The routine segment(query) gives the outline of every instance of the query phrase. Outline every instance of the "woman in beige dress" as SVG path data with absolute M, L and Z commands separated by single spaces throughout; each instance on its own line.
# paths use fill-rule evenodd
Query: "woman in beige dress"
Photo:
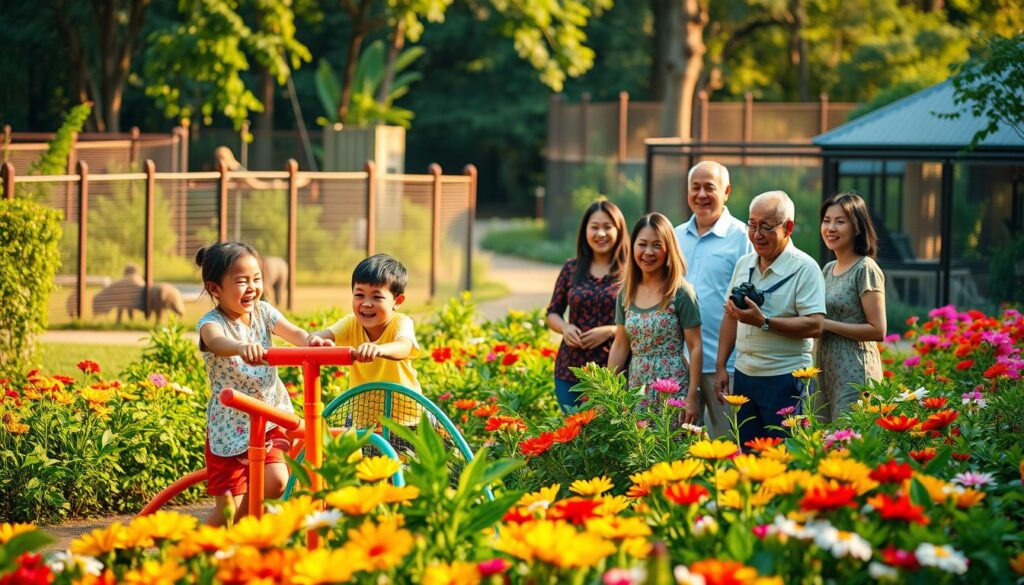
M 882 378 L 882 368 L 877 342 L 883 341 L 886 331 L 886 318 L 884 292 L 884 274 L 874 259 L 877 252 L 877 235 L 864 200 L 853 192 L 842 192 L 828 199 L 821 207 L 821 235 L 825 245 L 837 258 L 823 267 L 826 290 L 826 318 L 822 335 L 818 345 L 817 365 L 821 370 L 818 382 L 816 413 L 822 422 L 831 422 L 858 400 L 860 387 Z

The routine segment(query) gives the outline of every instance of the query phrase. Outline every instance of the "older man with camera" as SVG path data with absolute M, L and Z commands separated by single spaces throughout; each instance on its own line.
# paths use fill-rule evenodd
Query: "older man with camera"
M 716 364 L 716 391 L 723 395 L 729 393 L 729 378 L 726 365 L 734 349 L 736 353 L 733 393 L 750 399 L 739 408 L 738 417 L 741 424 L 739 441 L 743 444 L 756 437 L 785 437 L 784 431 L 767 427 L 781 427 L 787 413 L 795 411 L 799 404 L 801 388 L 792 371 L 813 365 L 813 339 L 821 335 L 825 313 L 825 283 L 816 261 L 792 243 L 795 212 L 792 200 L 784 191 L 769 191 L 754 198 L 750 205 L 747 233 L 755 251 L 743 257 L 736 264 L 721 326 Z

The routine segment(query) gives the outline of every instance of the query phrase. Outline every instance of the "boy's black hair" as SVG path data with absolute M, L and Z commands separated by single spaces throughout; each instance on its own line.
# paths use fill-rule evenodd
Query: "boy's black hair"
M 376 254 L 361 261 L 356 267 L 352 275 L 352 283 L 353 289 L 357 283 L 375 286 L 386 286 L 395 297 L 404 294 L 408 279 L 407 269 L 398 259 L 386 254 Z

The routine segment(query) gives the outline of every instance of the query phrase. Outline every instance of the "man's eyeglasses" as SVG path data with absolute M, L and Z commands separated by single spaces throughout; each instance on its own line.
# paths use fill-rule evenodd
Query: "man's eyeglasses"
M 786 222 L 780 222 L 773 225 L 761 224 L 757 225 L 751 224 L 747 224 L 747 229 L 748 233 L 756 231 L 760 232 L 761 235 L 766 236 L 770 235 L 775 230 Z

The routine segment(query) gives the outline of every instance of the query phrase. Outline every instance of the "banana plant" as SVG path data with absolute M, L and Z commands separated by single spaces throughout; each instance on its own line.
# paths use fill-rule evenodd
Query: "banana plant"
M 423 77 L 419 72 L 405 70 L 426 52 L 422 47 L 413 47 L 403 50 L 396 59 L 394 66 L 395 77 L 387 97 L 382 103 L 377 98 L 378 90 L 384 78 L 386 66 L 385 44 L 378 40 L 370 44 L 361 54 L 353 81 L 353 90 L 349 109 L 344 120 L 338 120 L 337 113 L 342 93 L 342 88 L 337 75 L 327 60 L 323 59 L 319 61 L 315 79 L 318 96 L 327 115 L 316 118 L 323 127 L 340 122 L 347 125 L 360 126 L 370 126 L 378 124 L 388 124 L 409 127 L 414 116 L 412 111 L 396 106 L 394 102 L 408 93 L 411 85 Z

